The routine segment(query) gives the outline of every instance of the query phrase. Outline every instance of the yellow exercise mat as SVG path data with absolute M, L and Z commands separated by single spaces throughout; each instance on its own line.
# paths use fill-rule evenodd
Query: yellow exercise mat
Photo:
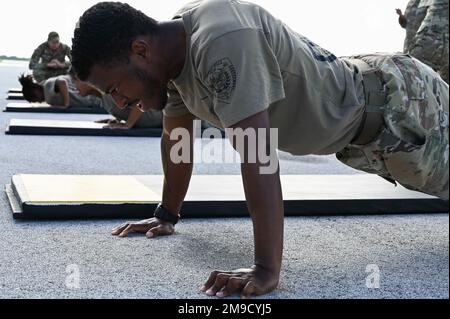
M 151 217 L 162 197 L 163 176 L 144 176 L 36 175 L 14 175 L 11 184 L 5 186 L 5 191 L 12 209 L 13 217 L 19 219 L 43 219 L 134 218 L 145 219 Z M 448 204 L 436 198 L 393 185 L 376 176 L 366 175 L 346 175 L 342 176 L 281 176 L 282 181 L 286 216 L 398 214 L 448 213 Z M 193 176 L 182 212 L 183 218 L 249 217 L 241 176 L 209 176 Z
M 156 193 L 151 189 L 140 182 L 136 177 L 130 176 L 102 176 L 46 175 L 19 175 L 22 181 L 22 186 L 29 202 L 38 203 L 121 203 L 125 202 L 130 203 L 148 203 L 161 201 L 161 196 Z
M 431 196 L 408 190 L 400 185 L 396 187 L 390 183 L 376 175 L 360 174 L 362 175 L 287 175 L 281 176 L 281 181 L 284 200 L 290 201 L 301 200 L 358 200 L 395 199 L 432 198 Z M 217 176 L 210 175 L 206 176 L 193 176 L 186 199 L 188 201 L 202 201 L 213 200 L 217 201 L 236 200 L 245 200 L 245 194 L 241 176 Z M 158 189 L 156 185 L 152 185 L 154 189 Z M 142 181 L 147 184 L 147 180 Z
M 27 202 L 38 203 L 92 203 L 96 202 L 109 203 L 127 203 L 160 202 L 164 176 L 141 176 L 65 175 L 18 175 L 14 177 L 15 185 L 20 185 Z M 432 198 L 431 196 L 411 191 L 400 186 L 396 187 L 377 176 L 371 175 L 319 175 L 315 176 L 301 175 L 281 176 L 284 200 L 316 200 L 395 199 Z M 193 176 L 190 185 L 185 201 L 245 201 L 245 193 L 243 188 L 241 176 Z

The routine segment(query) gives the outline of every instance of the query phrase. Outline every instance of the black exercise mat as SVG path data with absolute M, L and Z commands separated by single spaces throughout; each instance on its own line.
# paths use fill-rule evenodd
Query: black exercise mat
M 109 128 L 104 128 L 106 124 L 101 124 L 90 121 L 67 121 L 45 120 L 11 119 L 5 133 L 8 135 L 49 135 L 72 136 L 106 136 L 141 137 L 161 137 L 163 132 L 162 128 L 111 129 Z
M 41 103 L 8 103 L 3 112 L 31 113 L 55 113 L 78 114 L 108 114 L 108 112 L 102 108 L 98 107 L 76 107 L 62 108 L 52 107 L 47 104 Z

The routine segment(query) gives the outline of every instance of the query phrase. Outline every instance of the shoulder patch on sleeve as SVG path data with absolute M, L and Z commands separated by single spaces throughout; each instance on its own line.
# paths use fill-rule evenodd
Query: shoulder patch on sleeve
M 218 100 L 222 102 L 230 102 L 232 95 L 236 88 L 237 77 L 236 70 L 234 66 L 229 58 L 224 58 L 217 61 L 211 68 L 208 73 L 206 80 L 208 86 L 213 92 Z

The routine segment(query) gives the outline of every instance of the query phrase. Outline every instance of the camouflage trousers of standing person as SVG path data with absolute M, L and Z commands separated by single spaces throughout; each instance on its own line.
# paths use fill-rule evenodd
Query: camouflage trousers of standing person
M 447 200 L 449 196 L 449 87 L 436 72 L 426 65 L 408 55 L 398 54 L 375 54 L 352 57 L 351 62 L 360 61 L 356 64 L 363 73 L 366 101 L 366 112 L 380 113 L 381 123 L 378 131 L 374 134 L 375 138 L 363 145 L 349 145 L 344 149 L 336 154 L 337 158 L 346 165 L 362 171 L 376 174 L 394 183 L 399 183 L 408 189 L 421 192 Z M 376 78 L 380 86 L 376 88 L 368 82 L 369 76 Z
M 438 72 L 445 81 L 449 84 L 449 6 L 448 2 L 433 5 L 428 8 L 427 13 L 416 35 L 412 40 L 408 53 L 431 67 Z

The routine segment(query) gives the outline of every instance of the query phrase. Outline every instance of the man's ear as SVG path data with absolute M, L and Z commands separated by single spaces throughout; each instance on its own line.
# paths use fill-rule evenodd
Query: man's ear
M 146 41 L 139 39 L 133 41 L 131 48 L 132 53 L 142 58 L 146 59 L 146 60 L 150 58 L 150 48 L 149 44 Z

